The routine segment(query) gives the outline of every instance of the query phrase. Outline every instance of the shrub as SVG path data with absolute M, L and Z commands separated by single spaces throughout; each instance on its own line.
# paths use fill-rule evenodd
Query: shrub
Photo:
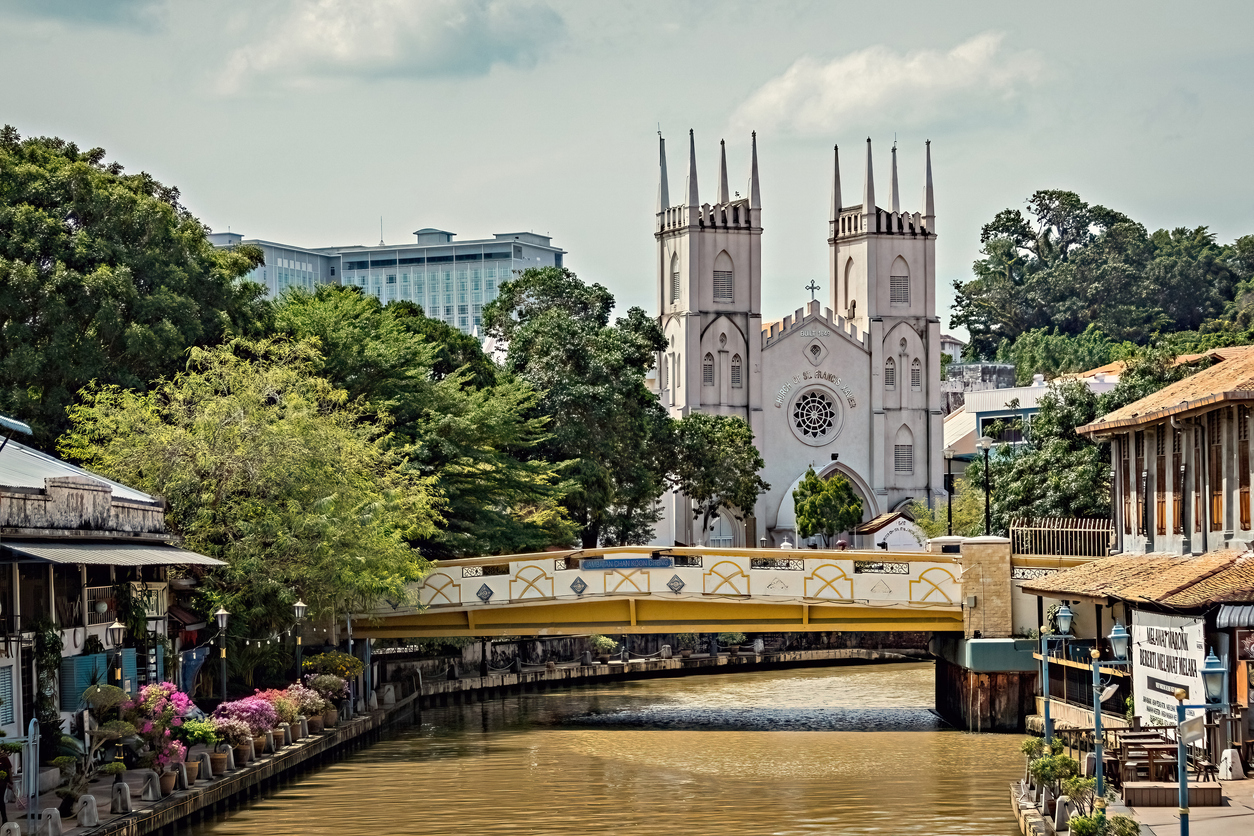
M 718 633 L 718 641 L 724 645 L 740 645 L 746 642 L 746 634 L 739 632 Z
M 126 772 L 126 766 L 123 761 L 112 761 L 99 768 L 98 772 L 108 775 L 116 775 Z
M 346 698 L 349 692 L 347 680 L 333 674 L 315 674 L 306 676 L 306 685 L 319 694 L 326 700 L 332 703 L 336 700 Z
M 346 679 L 352 679 L 360 675 L 364 669 L 363 661 L 352 655 L 337 651 L 332 651 L 327 653 L 317 654 L 304 661 L 302 670 L 307 674 L 331 674 Z
M 698 636 L 694 633 L 682 633 L 676 635 L 676 644 L 682 649 L 696 649 L 698 642 Z
M 278 715 L 273 706 L 267 701 L 254 696 L 220 704 L 212 716 L 234 719 L 241 721 L 250 729 L 253 737 L 258 737 L 276 726 L 278 722 Z
M 329 707 L 325 698 L 317 691 L 300 683 L 293 683 L 287 690 L 289 697 L 296 706 L 298 712 L 305 716 L 315 716 L 321 714 Z
M 211 719 L 216 733 L 221 741 L 232 747 L 236 747 L 247 744 L 251 745 L 254 736 L 248 724 L 238 718 L 227 716 L 218 716 L 216 712 Z
M 287 690 L 269 689 L 264 691 L 256 691 L 255 696 L 270 703 L 278 716 L 279 722 L 293 724 L 298 722 L 299 713 L 296 705 Z
M 212 748 L 221 740 L 213 721 L 207 720 L 189 720 L 184 722 L 175 733 L 177 738 L 187 746 L 204 745 Z
M 591 635 L 589 638 L 589 643 L 599 654 L 606 655 L 614 652 L 618 645 L 616 641 L 608 637 L 600 635 Z

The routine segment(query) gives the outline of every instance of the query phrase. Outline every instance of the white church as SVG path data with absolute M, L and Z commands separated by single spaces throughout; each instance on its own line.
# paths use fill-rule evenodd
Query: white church
M 842 200 L 839 157 L 836 151 L 829 223 L 829 305 L 814 301 L 778 322 L 763 322 L 761 311 L 763 227 L 755 133 L 746 197 L 729 193 L 726 153 L 722 148 L 716 201 L 703 203 L 699 197 L 695 143 L 691 130 L 688 173 L 682 200 L 673 204 L 669 196 L 664 140 L 660 140 L 660 180 L 656 219 L 658 312 L 668 345 L 658 360 L 655 388 L 673 418 L 696 411 L 743 417 L 750 425 L 766 465 L 760 476 L 772 486 L 742 523 L 724 513 L 703 533 L 684 496 L 664 495 L 664 517 L 655 530 L 655 542 L 730 546 L 798 544 L 792 493 L 810 465 L 824 478 L 844 474 L 864 500 L 864 521 L 883 520 L 916 500 L 944 501 L 942 413 L 939 383 L 941 347 L 935 285 L 935 217 L 929 143 L 925 153 L 925 184 L 921 211 L 901 211 L 894 145 L 887 207 L 876 204 L 870 139 L 867 144 L 862 203 L 846 207 Z M 906 545 L 894 536 L 891 547 Z

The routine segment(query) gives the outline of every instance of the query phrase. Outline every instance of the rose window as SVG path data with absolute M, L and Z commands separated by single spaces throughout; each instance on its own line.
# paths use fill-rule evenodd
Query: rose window
M 830 398 L 820 391 L 812 391 L 804 394 L 797 399 L 793 407 L 793 417 L 794 425 L 803 437 L 818 439 L 826 437 L 833 428 L 836 416 L 835 407 Z

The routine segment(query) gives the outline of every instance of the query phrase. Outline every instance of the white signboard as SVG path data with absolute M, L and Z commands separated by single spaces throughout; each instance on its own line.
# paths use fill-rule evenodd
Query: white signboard
M 1176 725 L 1178 702 L 1174 692 L 1181 687 L 1187 691 L 1187 702 L 1195 704 L 1204 701 L 1204 690 L 1201 672 L 1205 657 L 1203 626 L 1200 619 L 1134 611 L 1132 622 L 1132 659 L 1134 710 L 1146 725 Z M 1189 710 L 1188 718 L 1204 715 L 1202 710 Z

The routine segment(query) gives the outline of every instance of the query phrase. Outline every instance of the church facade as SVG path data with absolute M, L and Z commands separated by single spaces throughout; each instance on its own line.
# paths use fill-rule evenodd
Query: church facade
M 725 146 L 721 148 L 716 200 L 702 203 L 698 187 L 695 141 L 690 131 L 687 177 L 682 199 L 672 203 L 669 193 L 664 140 L 660 140 L 660 180 L 655 224 L 658 314 L 668 345 L 658 358 L 655 386 L 663 404 L 676 419 L 695 411 L 738 416 L 749 422 L 766 465 L 761 475 L 772 486 L 742 523 L 725 513 L 703 532 L 684 496 L 664 495 L 664 518 L 656 528 L 656 542 L 732 546 L 798 544 L 792 492 L 811 465 L 823 478 L 844 474 L 864 500 L 864 521 L 900 509 L 916 498 L 932 503 L 943 497 L 943 444 L 940 375 L 941 339 L 935 291 L 935 217 L 929 144 L 925 152 L 924 204 L 914 213 L 901 211 L 894 146 L 887 206 L 876 203 L 870 139 L 867 143 L 862 203 L 846 206 L 842 200 L 838 149 L 835 155 L 828 237 L 829 273 L 827 306 L 816 300 L 777 322 L 764 323 L 761 312 L 763 224 L 755 134 L 746 194 L 729 193 Z

